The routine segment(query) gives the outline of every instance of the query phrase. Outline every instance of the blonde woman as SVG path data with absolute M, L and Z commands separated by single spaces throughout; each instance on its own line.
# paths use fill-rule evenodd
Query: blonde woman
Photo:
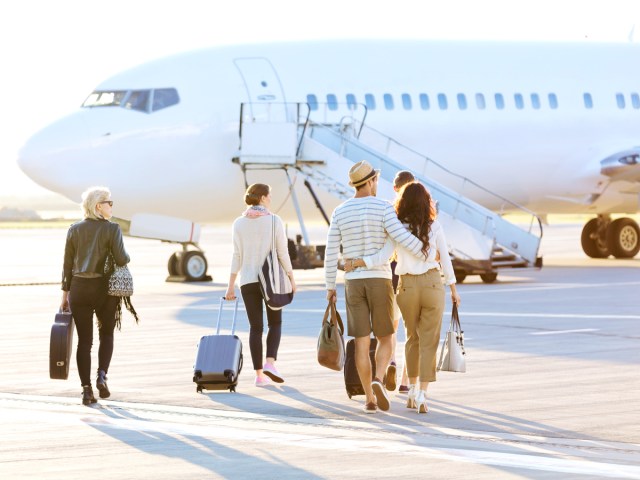
M 269 185 L 257 183 L 247 187 L 244 199 L 247 209 L 234 221 L 232 239 L 234 248 L 231 265 L 231 272 L 225 298 L 230 301 L 236 299 L 235 286 L 238 274 L 240 274 L 240 289 L 250 325 L 249 344 L 255 376 L 255 385 L 260 387 L 269 385 L 272 381 L 283 384 L 284 379 L 275 366 L 281 338 L 282 322 L 282 310 L 272 310 L 266 305 L 259 286 L 259 272 L 271 248 L 272 232 L 272 220 L 275 216 L 275 229 L 277 257 L 290 279 L 294 293 L 296 289 L 291 261 L 288 252 L 287 241 L 282 220 L 268 210 L 271 204 L 271 189 Z M 263 332 L 264 328 L 263 305 L 267 313 L 268 332 L 266 339 L 266 361 L 263 365 Z
M 109 189 L 105 187 L 91 187 L 82 194 L 82 206 L 85 218 L 69 227 L 65 246 L 63 267 L 61 311 L 72 311 L 78 338 L 76 358 L 82 389 L 82 402 L 85 406 L 96 402 L 91 385 L 91 352 L 93 341 L 93 315 L 97 316 L 99 336 L 98 367 L 96 384 L 100 398 L 107 398 L 111 395 L 106 382 L 106 377 L 112 358 L 114 343 L 114 330 L 116 322 L 116 311 L 121 298 L 107 295 L 107 279 L 104 274 L 105 264 L 108 254 L 112 254 L 115 264 L 122 266 L 131 261 L 125 249 L 121 230 L 118 224 L 111 222 L 113 203 Z

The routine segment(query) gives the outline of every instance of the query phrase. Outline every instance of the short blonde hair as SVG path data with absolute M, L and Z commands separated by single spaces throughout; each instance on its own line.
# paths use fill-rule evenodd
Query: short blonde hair
M 102 215 L 98 214 L 96 207 L 101 202 L 108 201 L 111 196 L 111 192 L 107 187 L 99 186 L 95 186 L 87 189 L 82 195 L 82 207 L 84 215 L 84 218 L 99 219 L 103 219 Z

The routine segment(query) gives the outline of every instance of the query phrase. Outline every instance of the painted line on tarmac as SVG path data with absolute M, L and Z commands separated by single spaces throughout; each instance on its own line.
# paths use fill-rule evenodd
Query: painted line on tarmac
M 563 330 L 553 331 L 531 332 L 528 334 L 532 335 L 552 335 L 572 333 L 576 333 L 593 332 L 598 331 L 601 329 L 586 328 L 584 329 Z
M 473 294 L 481 294 L 483 295 L 501 293 L 518 293 L 536 291 L 570 289 L 599 288 L 624 287 L 633 286 L 640 286 L 640 281 L 632 281 L 630 282 L 587 283 L 553 283 L 531 286 L 533 285 L 513 286 L 509 286 L 505 284 L 496 283 L 490 285 L 486 285 L 480 288 L 467 288 L 462 292 L 464 295 Z

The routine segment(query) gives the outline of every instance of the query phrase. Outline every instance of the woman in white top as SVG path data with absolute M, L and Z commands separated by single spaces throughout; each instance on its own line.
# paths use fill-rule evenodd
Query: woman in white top
M 263 184 L 252 184 L 245 192 L 245 202 L 248 208 L 234 221 L 232 239 L 234 248 L 228 287 L 225 296 L 227 300 L 236 300 L 235 283 L 240 272 L 240 287 L 250 326 L 249 345 L 254 369 L 256 373 L 255 386 L 266 386 L 272 381 L 283 383 L 284 379 L 275 367 L 281 336 L 282 310 L 273 310 L 267 307 L 259 286 L 259 272 L 271 248 L 272 230 L 272 219 L 275 215 L 276 248 L 278 259 L 290 278 L 294 293 L 296 289 L 291 261 L 288 252 L 287 241 L 282 220 L 276 215 L 269 211 L 271 201 L 270 186 Z M 267 311 L 268 331 L 266 342 L 266 363 L 262 364 L 263 354 L 262 338 L 264 329 L 263 312 L 263 303 Z
M 412 233 L 423 241 L 424 259 L 420 260 L 391 240 L 375 255 L 345 262 L 354 268 L 362 266 L 370 267 L 387 261 L 395 247 L 397 264 L 395 271 L 400 277 L 398 288 L 397 301 L 405 323 L 407 339 L 405 350 L 406 363 L 410 386 L 407 408 L 417 408 L 419 413 L 427 413 L 426 395 L 429 383 L 436 380 L 436 354 L 439 342 L 441 325 L 444 308 L 444 287 L 441 277 L 441 267 L 444 275 L 444 283 L 450 287 L 452 303 L 459 304 L 460 298 L 456 289 L 454 272 L 442 227 L 435 217 L 435 213 L 428 190 L 421 183 L 415 182 L 405 185 L 396 201 L 396 211 L 400 220 Z M 435 259 L 437 254 L 441 255 L 439 262 Z

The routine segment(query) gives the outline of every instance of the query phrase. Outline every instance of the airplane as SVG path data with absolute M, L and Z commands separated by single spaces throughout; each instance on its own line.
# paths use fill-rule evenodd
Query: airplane
M 97 86 L 78 110 L 35 133 L 19 151 L 18 166 L 38 184 L 77 202 L 88 185 L 109 185 L 130 235 L 180 243 L 184 249 L 170 256 L 168 272 L 190 281 L 206 278 L 207 259 L 197 246 L 201 222 L 230 222 L 241 213 L 244 188 L 252 182 L 269 183 L 273 189 L 273 205 L 284 204 L 278 213 L 286 219 L 300 218 L 335 208 L 340 200 L 327 189 L 316 192 L 301 182 L 295 171 L 274 163 L 255 170 L 241 164 L 242 130 L 267 112 L 292 119 L 288 105 L 303 108 L 316 122 L 337 125 L 357 109 L 368 126 L 470 180 L 544 218 L 553 213 L 593 214 L 581 233 L 582 250 L 591 258 L 632 258 L 640 251 L 640 227 L 631 217 L 611 217 L 638 212 L 640 201 L 640 89 L 636 81 L 640 74 L 640 47 L 635 44 L 349 40 L 226 46 L 192 51 L 152 61 L 116 75 Z M 469 198 L 503 215 L 511 209 L 481 193 Z M 315 169 L 346 184 L 347 170 L 319 162 Z M 278 142 L 299 141 L 276 132 L 264 148 L 278 150 Z M 454 181 L 441 180 L 449 188 L 458 188 Z M 394 196 L 386 181 L 386 197 Z

